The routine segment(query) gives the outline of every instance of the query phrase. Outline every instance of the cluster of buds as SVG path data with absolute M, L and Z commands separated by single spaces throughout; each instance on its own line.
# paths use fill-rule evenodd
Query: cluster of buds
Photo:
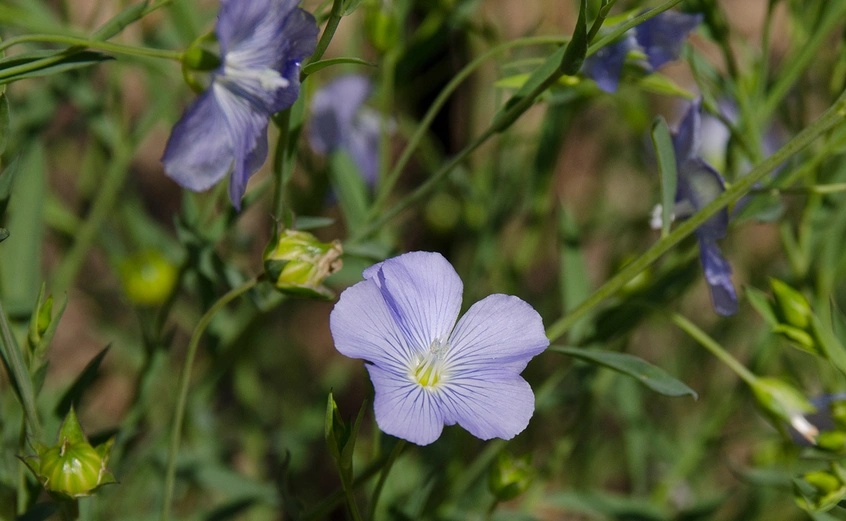
M 38 443 L 32 444 L 37 455 L 21 458 L 48 492 L 61 499 L 73 499 L 90 496 L 101 486 L 118 482 L 107 467 L 114 438 L 94 448 L 86 439 L 73 408 L 71 408 L 60 429 L 56 445 L 48 446 Z
M 832 462 L 829 470 L 814 471 L 807 473 L 800 479 L 794 479 L 794 495 L 797 505 L 804 510 L 812 512 L 824 512 L 833 508 L 846 497 L 846 472 L 839 464 Z
M 343 248 L 340 242 L 336 240 L 329 243 L 320 242 L 315 236 L 306 232 L 286 229 L 275 235 L 275 239 L 269 244 L 264 253 L 264 261 L 265 271 L 269 279 L 280 292 L 299 297 L 314 298 L 330 300 L 334 298 L 334 293 L 322 284 L 326 278 L 341 269 Z

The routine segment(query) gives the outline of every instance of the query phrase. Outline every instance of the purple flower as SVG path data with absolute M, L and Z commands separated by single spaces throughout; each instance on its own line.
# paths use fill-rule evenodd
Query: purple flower
M 346 75 L 335 79 L 316 92 L 311 103 L 311 123 L 308 136 L 311 147 L 318 154 L 325 155 L 340 150 L 347 152 L 353 160 L 367 183 L 372 186 L 376 182 L 378 171 L 381 118 L 364 107 L 364 104 L 373 89 L 370 80 L 361 75 Z
M 430 444 L 440 436 L 444 425 L 458 424 L 480 439 L 500 438 L 510 439 L 525 429 L 534 411 L 534 395 L 528 383 L 520 375 L 530 359 L 549 346 L 540 316 L 529 304 L 514 296 L 494 294 L 474 304 L 456 324 L 461 306 L 463 285 L 453 267 L 439 253 L 413 252 L 387 260 L 364 271 L 364 280 L 344 291 L 331 314 L 330 326 L 337 350 L 346 356 L 365 360 L 375 391 L 375 417 L 382 431 L 420 445 Z
M 586 75 L 594 79 L 603 91 L 611 93 L 616 92 L 626 57 L 630 51 L 641 50 L 646 56 L 646 62 L 639 63 L 650 72 L 658 69 L 668 62 L 678 59 L 681 53 L 681 49 L 688 35 L 702 20 L 702 14 L 691 15 L 669 11 L 665 11 L 653 17 L 627 32 L 621 40 L 605 47 L 586 60 L 583 69 Z
M 721 175 L 699 156 L 701 114 L 701 101 L 695 101 L 688 109 L 673 137 L 673 145 L 676 158 L 678 179 L 676 197 L 676 217 L 682 217 L 695 213 L 725 192 L 725 182 Z M 709 287 L 713 306 L 717 313 L 724 316 L 733 315 L 737 310 L 737 296 L 731 280 L 731 268 L 728 262 L 722 255 L 716 241 L 725 237 L 729 219 L 728 210 L 725 207 L 697 228 L 695 233 L 699 241 L 700 251 L 700 258 Z
M 228 193 L 233 204 L 238 210 L 249 178 L 265 162 L 267 155 L 267 126 L 271 115 L 291 105 L 298 97 L 300 63 L 315 51 L 318 28 L 312 15 L 297 7 L 297 0 L 222 0 L 215 30 L 220 47 L 221 65 L 211 73 L 211 84 L 184 113 L 173 129 L 163 156 L 165 173 L 183 187 L 196 191 L 207 190 L 232 170 Z

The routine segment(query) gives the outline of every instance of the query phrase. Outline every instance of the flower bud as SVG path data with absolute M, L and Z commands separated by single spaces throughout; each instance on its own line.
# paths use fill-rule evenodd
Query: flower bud
M 269 278 L 281 292 L 301 297 L 331 300 L 335 295 L 322 284 L 328 276 L 338 271 L 342 266 L 341 257 L 343 250 L 340 242 L 336 240 L 329 243 L 320 242 L 312 234 L 300 231 L 284 230 L 278 236 L 277 240 L 271 243 L 265 251 L 265 270 Z
M 488 483 L 490 491 L 500 501 L 508 501 L 518 496 L 527 490 L 533 481 L 535 470 L 531 465 L 531 455 L 526 455 L 520 458 L 516 458 L 508 452 L 501 452 L 498 456 L 496 461 L 490 470 Z
M 838 454 L 846 454 L 846 432 L 836 431 L 828 431 L 820 433 L 817 439 L 817 446 L 824 450 Z
M 810 324 L 810 320 L 813 314 L 810 305 L 807 300 L 802 294 L 785 283 L 777 279 L 771 279 L 770 282 L 776 301 L 776 311 L 782 322 L 801 330 L 807 329 Z
M 366 13 L 364 27 L 367 36 L 374 48 L 383 53 L 395 48 L 399 39 L 399 25 L 394 14 L 385 6 L 380 2 L 370 6 Z
M 35 448 L 37 455 L 28 457 L 23 460 L 47 490 L 61 497 L 74 498 L 90 496 L 101 486 L 117 482 L 107 467 L 110 450 L 114 440 L 111 439 L 95 448 L 87 441 L 72 407 L 61 426 L 56 446 L 49 447 L 38 444 Z
M 154 250 L 149 250 L 132 256 L 125 260 L 120 269 L 124 289 L 130 300 L 142 306 L 158 306 L 164 303 L 169 297 L 177 281 L 177 268 L 159 252 Z
M 801 480 L 794 480 L 795 498 L 797 505 L 802 509 L 813 512 L 823 512 L 829 510 L 839 503 L 846 495 L 846 485 L 843 480 L 842 469 L 833 463 L 831 471 L 816 471 L 805 474 Z
M 805 418 L 804 414 L 813 412 L 816 410 L 801 393 L 789 384 L 774 378 L 757 378 L 751 386 L 758 403 L 766 413 L 777 420 L 786 422 L 811 443 L 816 443 L 816 438 L 819 433 L 818 429 Z
M 341 416 L 332 392 L 330 390 L 325 416 L 324 435 L 328 450 L 335 461 L 339 470 L 346 479 L 352 479 L 354 448 L 367 405 L 366 398 L 354 422 L 345 422 Z

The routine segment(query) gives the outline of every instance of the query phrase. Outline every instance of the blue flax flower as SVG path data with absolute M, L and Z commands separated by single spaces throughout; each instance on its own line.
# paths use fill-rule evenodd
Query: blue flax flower
M 688 35 L 702 20 L 702 14 L 692 15 L 670 11 L 666 11 L 649 19 L 626 33 L 622 39 L 601 49 L 585 61 L 584 68 L 585 74 L 595 80 L 603 91 L 611 93 L 616 92 L 626 58 L 630 51 L 641 50 L 646 56 L 646 61 L 639 64 L 649 71 L 654 71 L 671 61 L 678 59 L 683 45 Z
M 163 156 L 165 173 L 185 188 L 196 191 L 206 190 L 222 179 L 230 171 L 229 195 L 234 207 L 239 208 L 249 177 L 259 169 L 267 157 L 267 127 L 271 115 L 291 105 L 298 97 L 300 63 L 315 51 L 318 28 L 312 15 L 297 7 L 297 0 L 222 0 L 215 30 L 220 49 L 221 65 L 211 73 L 211 84 L 185 112 L 173 129 Z
M 462 301 L 462 282 L 449 262 L 438 253 L 413 252 L 387 260 L 364 271 L 364 279 L 343 292 L 330 317 L 330 328 L 338 351 L 346 356 L 365 360 L 375 391 L 374 409 L 377 423 L 382 431 L 420 445 L 430 444 L 440 436 L 444 425 L 458 424 L 480 439 L 500 438 L 510 439 L 525 429 L 534 411 L 534 397 L 531 387 L 520 375 L 530 359 L 549 346 L 540 316 L 529 304 L 514 296 L 494 294 L 474 304 L 456 324 Z
M 318 154 L 325 155 L 340 150 L 347 152 L 352 158 L 368 185 L 375 184 L 378 172 L 381 119 L 378 115 L 364 107 L 364 103 L 371 94 L 372 88 L 370 80 L 361 75 L 345 75 L 335 79 L 316 92 L 311 102 L 311 123 L 308 136 L 311 147 Z
M 676 160 L 678 176 L 675 213 L 676 217 L 684 217 L 695 213 L 715 199 L 725 191 L 725 182 L 721 175 L 699 156 L 701 115 L 701 103 L 697 101 L 690 105 L 677 130 L 673 135 L 673 143 Z M 728 262 L 722 255 L 716 241 L 725 237 L 729 220 L 728 210 L 724 208 L 697 228 L 695 232 L 699 242 L 701 262 L 710 291 L 713 307 L 718 314 L 727 316 L 735 314 L 738 306 L 736 293 L 731 280 L 731 268 Z

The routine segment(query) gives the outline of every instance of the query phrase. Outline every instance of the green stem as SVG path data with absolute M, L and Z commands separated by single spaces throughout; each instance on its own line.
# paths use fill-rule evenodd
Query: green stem
M 33 389 L 29 372 L 24 361 L 21 349 L 14 337 L 9 325 L 7 317 L 1 303 L 0 305 L 0 355 L 5 363 L 15 390 L 24 411 L 27 424 L 34 439 L 40 441 L 41 435 L 41 426 L 37 411 L 34 389 Z
M 846 15 L 846 2 L 830 2 L 832 12 L 823 15 L 821 25 L 813 31 L 809 39 L 801 48 L 802 49 L 794 59 L 788 62 L 787 66 L 778 72 L 777 79 L 771 89 L 765 102 L 761 113 L 764 119 L 773 113 L 780 104 L 804 70 L 819 57 L 819 49 L 828 41 L 830 32 L 841 23 Z
M 90 211 L 75 237 L 75 241 L 55 271 L 53 277 L 53 287 L 57 293 L 65 292 L 73 283 L 87 256 L 88 252 L 95 240 L 103 224 L 110 218 L 111 212 L 116 202 L 128 172 L 134 149 L 129 143 L 124 142 L 118 144 L 114 155 L 105 174 L 105 178 L 94 200 Z
M 342 503 L 345 497 L 345 493 L 343 489 L 338 489 L 323 500 L 314 508 L 303 516 L 304 521 L 313 521 L 326 518 L 336 507 Z M 384 457 L 375 461 L 358 476 L 354 479 L 352 484 L 353 488 L 357 488 L 364 484 L 377 474 L 388 461 L 388 457 Z
M 22 516 L 26 511 L 29 498 L 26 475 L 28 471 L 27 467 L 24 463 L 19 461 L 18 481 L 17 485 L 16 502 L 17 512 L 18 516 Z M 26 419 L 24 418 L 21 423 L 18 449 L 20 455 L 25 454 L 26 450 Z
M 401 439 L 396 444 L 390 454 L 381 474 L 373 493 L 370 505 L 370 513 L 369 518 L 371 521 L 375 520 L 375 516 L 378 503 L 382 490 L 393 465 L 398 457 L 404 449 L 407 444 L 407 441 Z
M 354 491 L 355 487 L 354 482 L 350 482 L 345 476 L 345 474 L 339 465 L 339 472 L 341 476 L 343 490 L 345 495 L 351 516 L 354 521 L 363 521 L 362 517 L 359 511 L 354 495 Z
M 549 44 L 560 44 L 568 42 L 569 38 L 557 36 L 544 36 L 542 37 L 529 37 L 503 43 L 492 48 L 472 61 L 459 71 L 442 90 L 429 108 L 412 135 L 394 167 L 381 183 L 377 197 L 373 207 L 373 216 L 381 213 L 380 208 L 384 205 L 392 190 L 414 153 L 420 146 L 435 118 L 457 88 L 474 72 L 488 60 L 514 48 L 526 46 Z
M 328 20 L 320 39 L 312 56 L 308 59 L 304 65 L 320 60 L 328 47 L 336 31 L 344 12 L 343 5 L 345 0 L 335 0 Z
M 755 384 L 757 377 L 735 358 L 731 355 L 719 344 L 694 324 L 681 315 L 673 313 L 669 316 L 675 324 L 698 342 L 726 365 L 750 386 Z
M 567 68 L 564 63 L 556 71 L 532 91 L 520 99 L 504 113 L 495 118 L 488 129 L 462 150 L 418 188 L 388 210 L 381 212 L 380 207 L 387 197 L 394 178 L 398 176 L 413 151 L 412 146 L 416 147 L 428 125 L 422 124 L 407 148 L 408 152 L 404 152 L 388 179 L 386 188 L 381 190 L 373 209 L 381 215 L 367 226 L 362 228 L 350 238 L 350 242 L 355 242 L 372 234 L 411 205 L 424 197 L 454 168 L 491 137 L 500 132 L 518 118 L 535 103 L 536 98 L 557 82 Z M 681 0 L 671 0 L 658 7 L 648 11 L 623 24 L 598 42 L 590 46 L 587 52 L 588 57 L 614 40 L 631 28 L 667 10 L 681 2 Z M 472 71 L 466 72 L 471 65 L 478 66 L 479 61 L 487 58 L 494 49 L 473 61 L 452 80 L 444 90 L 457 87 L 454 83 L 458 83 Z M 435 109 L 444 92 L 426 114 L 432 114 L 432 120 L 436 113 Z M 423 123 L 432 123 L 425 118 Z
M 702 224 L 717 212 L 740 199 L 752 189 L 754 185 L 770 173 L 776 167 L 807 146 L 817 138 L 843 122 L 846 117 L 846 92 L 844 92 L 828 110 L 774 154 L 760 163 L 746 175 L 742 177 L 718 197 L 684 222 L 664 238 L 660 240 L 634 261 L 628 264 L 570 313 L 555 322 L 547 328 L 547 336 L 554 342 L 570 328 L 603 301 L 613 295 L 648 266 L 693 232 Z
M 279 130 L 279 134 L 274 155 L 273 170 L 274 188 L 272 206 L 272 211 L 277 221 L 282 221 L 285 203 L 284 193 L 287 175 L 286 176 L 287 155 L 290 133 L 290 109 L 286 109 L 278 114 L 273 120 Z
M 44 34 L 28 34 L 6 40 L 0 43 L 0 52 L 15 45 L 28 42 L 56 43 L 101 50 L 117 54 L 168 59 L 181 61 L 183 53 L 178 51 L 140 47 L 76 37 L 62 35 Z
M 588 43 L 592 42 L 595 37 L 596 36 L 610 11 L 616 2 L 616 0 L 603 0 L 597 17 L 594 21 L 588 33 L 587 38 Z
M 181 438 L 182 428 L 190 385 L 190 376 L 193 363 L 201 337 L 214 316 L 229 303 L 258 284 L 258 278 L 254 278 L 239 286 L 234 288 L 217 300 L 201 318 L 195 328 L 189 343 L 180 379 L 177 403 L 171 430 L 169 453 L 167 463 L 161 521 L 169 520 L 175 482 L 176 466 L 176 460 Z

